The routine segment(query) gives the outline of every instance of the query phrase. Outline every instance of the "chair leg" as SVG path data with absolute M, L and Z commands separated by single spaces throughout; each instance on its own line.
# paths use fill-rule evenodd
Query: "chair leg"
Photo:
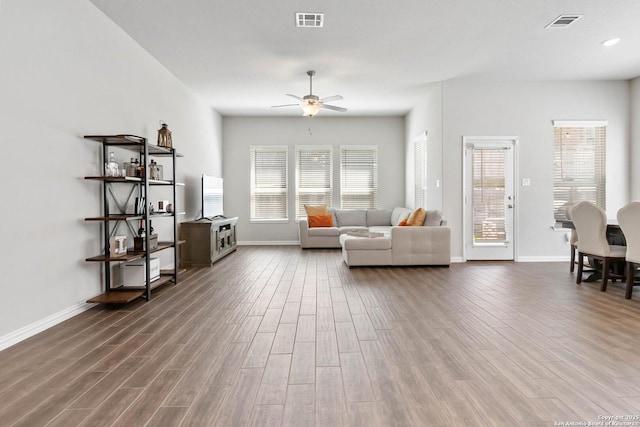
M 626 264 L 627 268 L 626 277 L 626 286 L 625 299 L 631 299 L 632 297 L 632 293 L 634 284 L 635 274 L 635 267 L 634 263 L 628 262 Z
M 583 254 L 580 252 L 578 252 L 578 268 L 576 278 L 576 284 L 581 284 L 582 280 L 583 264 Z
M 570 272 L 574 272 L 575 266 L 576 249 L 575 245 L 572 244 L 571 247 L 571 253 L 570 268 Z
M 603 267 L 602 276 L 602 280 L 601 289 L 600 287 L 601 292 L 605 292 L 607 288 L 608 281 L 609 275 L 609 267 L 610 269 L 608 257 L 603 259 L 603 264 L 602 269 Z

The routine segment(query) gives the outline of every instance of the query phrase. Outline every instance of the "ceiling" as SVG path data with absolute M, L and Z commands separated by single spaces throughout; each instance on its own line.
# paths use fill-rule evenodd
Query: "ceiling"
M 321 2 L 306 0 L 90 0 L 161 63 L 222 115 L 302 115 L 298 107 L 271 109 L 271 105 L 296 102 L 284 94 L 306 95 L 310 91 L 306 70 L 315 70 L 313 92 L 322 98 L 337 94 L 345 98 L 332 104 L 348 108 L 346 115 L 402 115 L 408 112 L 429 84 L 456 78 L 538 80 L 630 79 L 640 75 L 640 0 L 325 0 Z M 325 14 L 323 28 L 295 28 L 295 12 L 320 12 Z M 562 14 L 585 15 L 567 28 L 544 29 L 546 25 Z M 621 37 L 620 44 L 608 48 L 601 45 L 602 40 Z M 322 115 L 341 115 L 324 109 Z

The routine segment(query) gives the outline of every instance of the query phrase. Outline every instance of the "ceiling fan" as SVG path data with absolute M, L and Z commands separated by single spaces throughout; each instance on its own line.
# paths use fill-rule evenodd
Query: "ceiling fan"
M 273 108 L 295 106 L 299 106 L 303 111 L 303 116 L 311 117 L 315 115 L 323 108 L 340 112 L 347 112 L 346 108 L 325 104 L 325 102 L 342 100 L 344 98 L 340 95 L 335 95 L 320 99 L 318 96 L 312 94 L 312 79 L 315 74 L 314 70 L 306 71 L 310 81 L 310 87 L 309 94 L 301 97 L 291 94 L 285 94 L 302 102 L 298 104 L 288 104 L 271 106 Z

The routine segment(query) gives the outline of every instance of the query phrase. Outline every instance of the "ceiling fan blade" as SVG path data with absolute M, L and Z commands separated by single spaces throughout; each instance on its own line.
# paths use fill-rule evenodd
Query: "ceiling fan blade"
M 323 104 L 322 107 L 323 108 L 340 112 L 345 112 L 348 110 L 345 108 L 331 105 Z
M 271 106 L 271 108 L 286 107 L 295 106 L 299 106 L 299 104 L 286 104 L 282 105 L 277 105 Z
M 321 101 L 324 102 L 336 101 L 344 99 L 341 95 L 333 95 L 335 96 L 331 96 L 324 98 L 322 98 Z
M 292 94 L 286 94 L 287 96 L 292 97 L 298 100 L 303 101 L 303 98 L 300 97 Z

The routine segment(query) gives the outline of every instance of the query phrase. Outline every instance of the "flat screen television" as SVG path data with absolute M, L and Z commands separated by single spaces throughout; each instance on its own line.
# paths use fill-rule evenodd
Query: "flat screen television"
M 223 179 L 221 178 L 210 176 L 203 174 L 202 177 L 202 217 L 211 219 L 217 217 L 224 217 L 223 197 L 224 195 L 223 186 Z

